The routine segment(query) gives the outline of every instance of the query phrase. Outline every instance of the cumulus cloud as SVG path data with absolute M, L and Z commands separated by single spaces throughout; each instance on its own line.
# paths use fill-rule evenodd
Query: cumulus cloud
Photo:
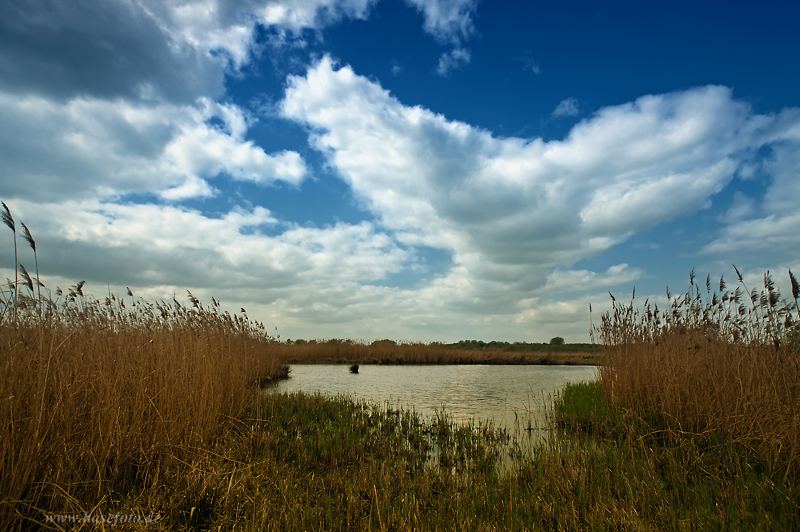
M 591 290 L 596 290 L 608 287 L 632 283 L 642 277 L 644 273 L 640 268 L 634 268 L 625 263 L 609 267 L 606 272 L 599 273 L 586 270 L 567 270 L 557 269 L 548 275 L 547 283 L 539 295 L 552 295 Z
M 44 282 L 50 289 L 88 280 L 87 293 L 104 294 L 110 285 L 112 292 L 123 293 L 129 285 L 136 295 L 154 299 L 185 296 L 187 288 L 207 303 L 213 295 L 233 311 L 245 306 L 250 314 L 292 332 L 292 337 L 355 337 L 355 327 L 360 334 L 396 334 L 398 338 L 411 338 L 417 307 L 413 292 L 381 286 L 387 276 L 402 270 L 410 259 L 410 252 L 370 222 L 314 227 L 281 224 L 265 207 L 235 208 L 215 216 L 175 205 L 122 204 L 92 200 L 70 200 L 44 203 L 17 199 L 9 204 L 14 216 L 31 227 L 37 242 Z M 438 303 L 422 312 L 431 319 L 431 331 L 445 323 L 437 313 Z M 408 317 L 407 325 L 399 325 L 401 312 Z M 29 263 L 23 249 L 19 260 Z M 8 274 L 8 262 L 3 259 L 4 274 Z
M 749 263 L 758 268 L 767 268 L 773 265 L 760 262 L 766 257 L 778 262 L 797 263 L 800 259 L 800 218 L 796 208 L 800 201 L 800 183 L 797 177 L 800 173 L 800 109 L 786 109 L 777 114 L 766 117 L 758 133 L 770 150 L 770 154 L 761 164 L 761 169 L 770 179 L 766 192 L 760 201 L 740 193 L 735 194 L 733 205 L 719 220 L 726 224 L 715 239 L 701 249 L 704 254 L 724 258 L 742 265 Z
M 198 175 L 215 176 L 223 172 L 227 173 L 237 180 L 266 184 L 279 180 L 295 185 L 299 184 L 307 174 L 307 168 L 300 155 L 295 152 L 285 150 L 274 155 L 269 155 L 251 141 L 245 139 L 247 128 L 247 118 L 240 108 L 235 106 L 215 103 L 204 100 L 202 109 L 188 122 L 180 128 L 180 133 L 165 147 L 165 157 L 184 174 L 193 177 Z M 219 118 L 223 124 L 222 128 L 210 126 L 208 121 L 213 118 Z
M 161 191 L 160 196 L 165 199 L 175 201 L 179 201 L 192 198 L 205 198 L 215 196 L 217 191 L 210 186 L 206 181 L 194 175 L 189 175 L 186 179 L 183 184 Z
M 798 249 L 800 111 L 789 109 L 775 115 L 757 115 L 726 88 L 711 86 L 643 98 L 600 110 L 575 125 L 565 139 L 499 138 L 486 131 L 398 101 L 377 83 L 323 57 L 302 76 L 290 77 L 280 113 L 309 129 L 311 141 L 375 220 L 319 227 L 280 223 L 265 207 L 232 208 L 222 213 L 205 213 L 181 206 L 183 200 L 214 196 L 221 179 L 299 186 L 310 172 L 298 152 L 278 149 L 269 154 L 247 137 L 255 118 L 225 98 L 225 76 L 239 73 L 259 50 L 254 38 L 260 25 L 281 39 L 295 39 L 346 18 L 366 18 L 376 0 L 166 0 L 79 0 L 65 4 L 8 0 L 0 10 L 0 194 L 36 234 L 47 279 L 82 279 L 133 287 L 152 297 L 168 297 L 181 287 L 255 308 L 290 325 L 304 324 L 311 335 L 351 336 L 342 324 L 353 324 L 361 333 L 437 339 L 444 325 L 457 337 L 516 335 L 519 325 L 567 325 L 585 312 L 585 292 L 636 281 L 644 272 L 624 263 L 596 273 L 574 265 L 624 242 L 633 233 L 705 208 L 731 179 L 765 173 L 772 181 L 765 197 L 743 200 L 731 209 L 718 238 L 705 249 L 710 253 L 756 252 L 768 245 Z M 476 1 L 407 0 L 422 13 L 424 29 L 448 49 L 436 69 L 443 76 L 469 63 Z M 453 264 L 413 288 L 392 286 L 390 277 L 415 265 L 415 245 L 443 249 Z M 164 205 L 118 203 L 129 194 L 153 194 L 168 202 Z M 577 105 L 565 99 L 553 115 L 571 116 Z M 772 154 L 761 164 L 754 155 L 765 146 Z
M 214 97 L 221 95 L 224 89 L 224 60 L 183 39 L 177 39 L 165 29 L 165 23 L 141 2 L 77 0 L 73 2 L 30 2 L 26 0 L 10 0 L 0 4 L 0 89 L 14 93 L 36 94 L 50 98 L 67 99 L 83 97 L 142 99 L 156 98 L 184 102 L 206 95 Z
M 422 244 L 451 251 L 455 266 L 427 289 L 459 294 L 461 305 L 495 309 L 519 303 L 519 295 L 541 289 L 557 268 L 597 255 L 626 240 L 633 233 L 702 209 L 733 178 L 739 165 L 749 161 L 762 145 L 793 134 L 788 120 L 754 114 L 748 104 L 734 99 L 726 87 L 709 86 L 668 94 L 644 96 L 631 103 L 605 108 L 577 124 L 565 139 L 546 142 L 538 138 L 495 138 L 490 132 L 445 118 L 421 107 L 406 107 L 376 83 L 323 57 L 304 77 L 290 77 L 282 111 L 285 116 L 311 128 L 311 145 L 322 152 L 385 227 L 397 232 L 399 239 L 410 245 Z
M 134 100 L 166 100 L 172 102 L 191 102 L 200 97 L 217 98 L 224 95 L 225 72 L 237 71 L 252 59 L 257 26 L 272 28 L 280 36 L 301 34 L 304 30 L 318 30 L 346 18 L 366 18 L 375 0 L 204 0 L 200 2 L 186 2 L 182 0 L 76 0 L 68 2 L 45 2 L 22 0 L 9 0 L 0 3 L 0 90 L 16 93 L 37 94 L 50 98 L 69 99 L 78 97 L 119 98 Z
M 317 29 L 337 22 L 343 18 L 365 19 L 368 15 L 369 11 L 378 0 L 280 0 L 267 2 L 265 6 L 259 10 L 264 22 L 269 25 L 278 25 L 297 33 L 306 28 L 313 28 Z
M 717 255 L 733 256 L 737 253 L 741 255 L 769 251 L 771 257 L 777 257 L 788 254 L 792 257 L 797 258 L 795 250 L 800 240 L 798 233 L 800 229 L 800 214 L 796 214 L 780 215 L 771 214 L 760 219 L 742 221 L 724 228 L 720 237 L 704 247 L 704 252 Z
M 0 93 L 0 118 L 6 127 L 0 132 L 0 150 L 5 162 L 0 171 L 4 197 L 37 197 L 43 199 L 59 197 L 107 197 L 132 193 L 160 193 L 168 200 L 210 196 L 214 191 L 206 181 L 224 172 L 235 179 L 267 184 L 282 181 L 294 186 L 300 183 L 308 173 L 305 163 L 297 152 L 285 151 L 270 155 L 247 139 L 248 120 L 244 111 L 231 104 L 221 104 L 201 99 L 199 105 L 148 104 L 94 99 L 75 99 L 65 102 L 47 100 L 37 96 L 19 96 Z
M 352 225 L 342 223 L 323 228 L 291 226 L 274 236 L 266 235 L 263 230 L 275 228 L 279 222 L 264 207 L 236 208 L 215 218 L 186 207 L 146 204 L 122 204 L 90 200 L 71 200 L 44 204 L 18 200 L 11 205 L 16 218 L 24 220 L 40 238 L 41 262 L 47 269 L 73 273 L 115 283 L 156 287 L 190 286 L 200 289 L 215 288 L 229 296 L 234 292 L 240 299 L 245 291 L 254 292 L 247 299 L 260 296 L 265 300 L 282 295 L 309 290 L 309 297 L 313 296 L 314 288 L 350 288 L 354 282 L 376 281 L 400 269 L 409 255 L 385 234 L 377 231 L 369 222 Z M 101 271 L 93 271 L 94 258 Z

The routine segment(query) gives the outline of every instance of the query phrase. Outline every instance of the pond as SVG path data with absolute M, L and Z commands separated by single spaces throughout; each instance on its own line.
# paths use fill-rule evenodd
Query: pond
M 271 389 L 278 392 L 291 392 L 301 390 L 309 393 L 318 392 L 331 395 L 347 395 L 372 402 L 413 409 L 422 416 L 432 416 L 438 411 L 448 412 L 458 422 L 493 422 L 495 426 L 513 430 L 523 429 L 531 433 L 546 429 L 546 410 L 552 406 L 553 396 L 566 384 L 597 379 L 597 368 L 592 366 L 516 365 L 362 365 L 357 374 L 350 373 L 348 365 L 292 365 L 289 380 L 281 381 Z

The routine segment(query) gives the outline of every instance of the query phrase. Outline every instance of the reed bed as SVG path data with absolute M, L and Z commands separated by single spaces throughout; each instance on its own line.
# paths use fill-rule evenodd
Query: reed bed
M 170 463 L 194 461 L 198 449 L 208 448 L 223 434 L 240 429 L 242 414 L 253 396 L 248 387 L 286 374 L 287 368 L 276 355 L 273 342 L 262 325 L 242 315 L 223 313 L 218 302 L 207 308 L 189 293 L 189 306 L 176 300 L 152 304 L 135 297 L 129 290 L 126 297 L 111 295 L 101 301 L 85 295 L 82 281 L 64 293 L 59 289 L 52 293 L 38 279 L 19 264 L 20 280 L 0 290 L 0 415 L 0 529 L 7 530 L 43 522 L 46 512 L 80 514 L 119 498 L 133 488 L 156 483 Z M 4 203 L 3 220 L 16 233 L 14 221 Z M 23 224 L 25 238 L 35 254 L 35 241 Z
M 655 411 L 659 419 L 657 428 L 675 433 L 721 437 L 759 455 L 774 471 L 795 476 L 800 472 L 800 357 L 797 300 L 800 290 L 797 280 L 791 272 L 792 300 L 782 298 L 769 273 L 764 275 L 764 288 L 748 290 L 736 269 L 738 284 L 734 290 L 727 290 L 724 277 L 714 284 L 708 276 L 704 286 L 696 284 L 694 273 L 690 276 L 690 289 L 684 294 L 673 296 L 668 292 L 669 308 L 660 309 L 646 301 L 641 308 L 635 306 L 633 298 L 627 306 L 614 302 L 613 311 L 604 316 L 598 332 L 605 346 L 604 364 L 600 369 L 602 388 L 612 403 L 641 412 Z
M 81 296 L 79 285 L 65 297 L 48 303 L 40 321 L 36 305 L 22 308 L 16 322 L 0 325 L 0 367 L 4 368 L 0 388 L 0 418 L 5 420 L 0 452 L 3 473 L 0 479 L 0 528 L 9 529 L 9 522 L 19 517 L 37 519 L 37 508 L 77 514 L 87 510 L 87 506 L 125 492 L 130 486 L 155 480 L 169 460 L 193 461 L 194 450 L 209 446 L 224 432 L 237 429 L 250 396 L 248 387 L 287 372 L 263 331 L 246 319 L 199 306 L 187 307 L 177 302 L 153 305 L 131 298 L 128 304 L 114 296 L 103 302 Z
M 390 340 L 381 340 L 370 343 L 335 339 L 331 340 L 283 342 L 279 347 L 281 355 L 288 363 L 391 364 L 417 364 L 421 365 L 460 364 L 546 365 L 557 364 L 576 364 L 597 365 L 603 356 L 599 346 L 593 351 L 588 344 L 569 345 L 488 343 L 466 342 L 451 344 L 412 342 L 397 342 Z

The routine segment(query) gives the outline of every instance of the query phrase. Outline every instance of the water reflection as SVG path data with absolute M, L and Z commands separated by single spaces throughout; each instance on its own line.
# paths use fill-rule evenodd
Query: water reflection
M 534 366 L 466 365 L 425 366 L 405 365 L 390 366 L 372 365 L 361 366 L 358 374 L 351 374 L 347 365 L 293 365 L 288 380 L 279 382 L 273 389 L 278 392 L 304 391 L 338 395 L 342 394 L 395 407 L 413 408 L 419 414 L 430 418 L 437 411 L 447 411 L 457 422 L 492 422 L 497 426 L 512 431 L 530 428 L 533 433 L 546 427 L 545 411 L 552 405 L 552 396 L 567 383 L 593 380 L 598 377 L 594 366 Z

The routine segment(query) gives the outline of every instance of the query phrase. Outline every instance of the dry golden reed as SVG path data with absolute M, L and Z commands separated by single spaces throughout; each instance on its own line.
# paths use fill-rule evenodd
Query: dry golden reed
M 281 344 L 278 348 L 283 358 L 289 363 L 342 363 L 377 364 L 538 364 L 595 364 L 600 360 L 602 355 L 599 351 L 594 353 L 585 351 L 573 352 L 557 349 L 550 350 L 543 346 L 535 351 L 526 351 L 509 349 L 517 346 L 489 347 L 482 349 L 468 349 L 446 344 L 414 342 L 395 342 L 391 340 L 381 340 L 370 343 L 347 340 L 337 340 L 317 341 L 313 340 Z
M 598 331 L 605 346 L 605 360 L 600 372 L 604 393 L 617 404 L 661 411 L 670 431 L 711 434 L 715 432 L 756 452 L 776 469 L 787 474 L 800 466 L 800 352 L 798 348 L 797 299 L 800 287 L 790 271 L 793 301 L 783 300 L 768 271 L 762 291 L 748 290 L 737 269 L 738 285 L 733 291 L 728 291 L 723 278 L 713 288 L 708 277 L 704 287 L 697 285 L 692 271 L 689 292 L 673 297 L 668 291 L 669 308 L 660 309 L 646 302 L 642 308 L 614 303 L 613 312 L 605 315 Z
M 35 305 L 22 306 L 17 323 L 0 324 L 0 365 L 4 374 L 0 382 L 0 419 L 4 420 L 0 451 L 3 473 L 0 479 L 0 529 L 19 514 L 36 518 L 39 510 L 81 513 L 87 500 L 97 502 L 130 484 L 140 484 L 157 475 L 165 459 L 191 460 L 186 451 L 207 445 L 241 418 L 248 401 L 248 385 L 286 372 L 262 327 L 242 317 L 203 307 L 195 298 L 190 308 L 175 302 L 152 305 L 131 297 L 126 301 L 113 296 L 102 302 L 82 296 L 79 284 L 65 297 L 47 301 L 44 316 L 40 319 Z
M 154 305 L 133 297 L 123 298 L 112 296 L 101 302 L 83 295 L 83 282 L 53 299 L 37 299 L 30 286 L 2 291 L 0 302 L 5 309 L 0 326 L 0 419 L 4 420 L 0 445 L 0 529 L 11 529 L 12 523 L 42 521 L 46 511 L 79 514 L 92 509 L 85 506 L 113 498 L 129 486 L 155 482 L 164 465 L 171 460 L 192 461 L 192 451 L 209 445 L 220 435 L 235 428 L 251 396 L 247 386 L 284 374 L 286 369 L 275 354 L 274 343 L 261 325 L 246 318 L 221 311 L 217 302 L 209 309 L 190 295 L 191 307 L 176 301 Z

